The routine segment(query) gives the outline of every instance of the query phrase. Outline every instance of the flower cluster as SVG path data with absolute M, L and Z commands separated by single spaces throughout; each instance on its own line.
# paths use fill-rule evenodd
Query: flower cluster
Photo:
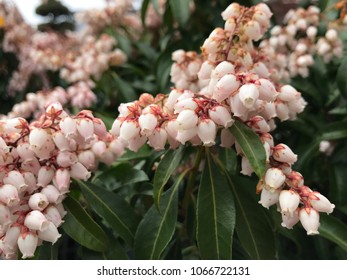
M 306 78 L 309 74 L 309 67 L 314 64 L 314 55 L 320 55 L 326 64 L 334 57 L 342 57 L 343 53 L 343 49 L 342 42 L 338 35 L 337 30 L 329 27 L 325 34 L 319 34 L 318 29 L 321 15 L 318 7 L 311 6 L 306 9 L 300 8 L 294 10 L 290 10 L 285 17 L 283 26 L 276 25 L 270 30 L 271 38 L 262 41 L 260 45 L 262 51 L 268 58 L 268 66 L 274 69 L 271 74 L 273 79 L 280 80 L 288 80 L 292 77 L 299 75 Z
M 250 175 L 254 172 L 250 163 L 229 128 L 238 120 L 244 122 L 259 136 L 266 152 L 268 169 L 257 190 L 262 190 L 260 203 L 266 207 L 278 202 L 283 214 L 283 225 L 289 228 L 294 224 L 294 220 L 300 216 L 301 222 L 309 234 L 317 233 L 319 215 L 317 211 L 331 212 L 334 207 L 325 197 L 303 185 L 303 177 L 299 183 L 295 183 L 299 174 L 290 168 L 296 160 L 296 155 L 284 144 L 275 145 L 271 132 L 275 126 L 274 118 L 278 118 L 282 121 L 289 119 L 295 119 L 297 114 L 303 111 L 306 103 L 299 92 L 291 86 L 281 84 L 277 81 L 273 82 L 270 77 L 272 69 L 267 66 L 268 58 L 254 46 L 252 41 L 258 41 L 269 26 L 271 12 L 264 3 L 247 9 L 233 2 L 222 14 L 225 21 L 225 28 L 216 28 L 202 46 L 202 57 L 195 53 L 179 50 L 173 53 L 172 79 L 176 87 L 168 94 L 159 94 L 155 98 L 147 93 L 142 94 L 139 100 L 120 105 L 118 118 L 114 122 L 111 132 L 120 143 L 132 150 L 136 151 L 145 143 L 157 150 L 164 149 L 168 142 L 173 150 L 181 144 L 212 146 L 218 144 L 222 147 L 229 148 L 233 146 L 242 158 L 242 174 Z M 297 204 L 292 203 L 291 195 L 296 198 Z
M 95 118 L 90 111 L 83 110 L 75 116 L 70 116 L 64 111 L 60 103 L 54 103 L 47 107 L 46 112 L 38 119 L 29 124 L 24 118 L 18 118 L 3 120 L 0 124 L 0 257 L 8 259 L 17 258 L 18 248 L 24 258 L 32 257 L 37 247 L 44 241 L 55 243 L 60 236 L 57 228 L 62 224 L 65 213 L 62 202 L 69 190 L 71 179 L 86 180 L 91 176 L 91 172 L 97 168 L 99 161 L 110 165 L 123 151 L 107 130 L 101 119 Z

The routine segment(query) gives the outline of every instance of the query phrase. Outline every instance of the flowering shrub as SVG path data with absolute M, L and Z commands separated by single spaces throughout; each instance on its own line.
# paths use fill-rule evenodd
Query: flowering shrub
M 2 9 L 10 12 L 0 14 L 4 19 L 3 49 L 16 54 L 19 64 L 18 71 L 12 73 L 7 91 L 13 94 L 10 81 L 19 74 L 27 77 L 40 72 L 47 80 L 46 88 L 25 95 L 0 121 L 0 256 L 7 259 L 55 256 L 59 258 L 81 258 L 190 259 L 220 259 L 243 258 L 258 259 L 295 258 L 291 251 L 286 254 L 283 248 L 294 241 L 298 250 L 307 242 L 320 242 L 326 246 L 336 246 L 337 256 L 344 258 L 346 243 L 344 218 L 335 215 L 345 211 L 345 199 L 341 197 L 331 203 L 322 182 L 332 185 L 333 197 L 344 192 L 340 183 L 320 181 L 307 171 L 319 149 L 326 154 L 321 170 L 329 163 L 329 157 L 336 157 L 335 147 L 346 147 L 337 140 L 346 137 L 342 119 L 330 125 L 330 131 L 318 132 L 308 136 L 317 137 L 312 148 L 301 142 L 300 135 L 291 135 L 291 131 L 307 129 L 306 135 L 311 133 L 310 123 L 319 110 L 336 115 L 336 109 L 329 108 L 343 103 L 345 91 L 343 48 L 343 20 L 326 23 L 327 30 L 319 30 L 320 18 L 324 16 L 316 6 L 289 11 L 283 25 L 273 26 L 267 39 L 264 35 L 270 27 L 271 10 L 264 2 L 248 8 L 237 3 L 225 4 L 222 11 L 222 24 L 200 41 L 202 51 L 197 52 L 192 39 L 192 48 L 182 48 L 186 33 L 194 33 L 194 16 L 210 4 L 217 10 L 220 2 L 197 5 L 189 1 L 155 1 L 143 1 L 140 15 L 127 0 L 108 4 L 104 10 L 88 11 L 76 16 L 88 26 L 80 33 L 38 32 L 23 23 L 14 6 L 2 1 Z M 311 90 L 322 73 L 322 67 L 335 78 L 324 87 L 328 102 L 314 103 L 321 97 Z M 167 28 L 168 12 L 174 27 L 169 38 L 160 33 Z M 31 38 L 20 41 L 21 25 L 32 32 Z M 149 65 L 154 59 L 157 63 L 154 77 Z M 119 104 L 118 113 L 110 109 L 112 104 Z M 296 258 L 313 256 L 304 251 Z M 137 69 L 140 62 L 149 73 Z M 28 82 L 27 78 L 18 90 L 24 90 Z M 118 100 L 114 100 L 113 85 L 118 93 Z M 19 70 L 29 62 L 35 66 Z M 66 251 L 67 244 L 72 244 L 72 251 Z M 318 118 L 317 123 L 332 121 Z M 50 70 L 59 75 L 50 78 Z M 13 17 L 22 24 L 13 24 Z M 326 239 L 310 236 L 320 234 Z M 130 21 L 133 28 L 125 29 Z M 78 109 L 92 107 L 93 111 Z M 120 49 L 113 49 L 118 41 Z M 330 172 L 343 171 L 339 167 Z M 167 63 L 167 54 L 173 62 Z

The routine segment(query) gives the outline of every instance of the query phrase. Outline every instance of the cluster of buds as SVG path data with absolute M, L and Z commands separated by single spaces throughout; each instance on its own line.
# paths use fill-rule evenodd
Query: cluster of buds
M 324 212 L 328 214 L 332 213 L 335 206 L 324 196 L 318 192 L 312 191 L 309 187 L 304 185 L 304 178 L 299 172 L 293 171 L 291 167 L 298 158 L 289 147 L 284 144 L 277 144 L 271 151 L 269 162 L 269 166 L 264 177 L 258 184 L 258 191 L 261 191 L 261 197 L 259 203 L 266 208 L 276 204 L 278 210 L 282 215 L 282 221 L 281 225 L 286 228 L 291 229 L 300 221 L 308 235 L 313 235 L 318 234 L 319 222 L 319 212 Z
M 106 2 L 106 7 L 102 9 L 93 9 L 81 12 L 75 14 L 76 21 L 86 26 L 84 33 L 88 35 L 98 35 L 103 32 L 106 27 L 110 27 L 122 33 L 122 28 L 126 28 L 127 32 L 135 39 L 139 36 L 142 30 L 142 26 L 140 18 L 137 12 L 134 8 L 134 1 L 130 0 L 112 0 Z
M 86 180 L 91 176 L 91 172 L 97 168 L 99 161 L 110 165 L 122 151 L 115 143 L 113 136 L 108 133 L 102 120 L 94 117 L 92 112 L 84 110 L 74 116 L 69 116 L 62 108 L 61 104 L 55 103 L 48 106 L 44 114 L 37 120 L 29 124 L 25 119 L 19 118 L 4 120 L 0 122 L 0 257 L 8 259 L 17 258 L 18 248 L 24 258 L 28 258 L 33 256 L 37 246 L 43 241 L 55 243 L 60 236 L 57 228 L 62 224 L 65 213 L 62 202 L 69 190 L 71 179 Z
M 314 55 L 320 55 L 326 64 L 334 57 L 342 57 L 343 53 L 343 49 L 342 42 L 338 35 L 337 31 L 330 27 L 325 34 L 320 35 L 318 29 L 320 18 L 320 9 L 312 5 L 306 9 L 302 8 L 295 10 L 290 10 L 285 17 L 283 26 L 276 25 L 270 30 L 271 38 L 262 41 L 260 45 L 262 51 L 268 58 L 268 66 L 273 69 L 272 73 L 272 78 L 276 80 L 288 80 L 292 77 L 299 75 L 306 78 L 309 74 L 309 67 L 314 64 Z
M 177 89 L 186 89 L 190 90 L 194 92 L 198 92 L 199 90 L 207 85 L 206 81 L 198 79 L 198 73 L 200 69 L 203 62 L 202 58 L 194 51 L 185 52 L 184 50 L 177 50 L 172 53 L 172 59 L 174 62 L 172 65 L 170 74 L 171 78 L 171 81 Z
M 87 36 L 81 45 L 81 49 L 74 56 L 66 57 L 63 67 L 60 72 L 60 76 L 68 82 L 72 83 L 80 81 L 87 81 L 94 77 L 95 79 L 99 79 L 104 71 L 108 69 L 111 63 L 114 65 L 122 65 L 126 60 L 126 55 L 119 49 L 112 50 L 116 43 L 114 38 L 106 34 L 102 34 L 98 40 L 92 36 Z

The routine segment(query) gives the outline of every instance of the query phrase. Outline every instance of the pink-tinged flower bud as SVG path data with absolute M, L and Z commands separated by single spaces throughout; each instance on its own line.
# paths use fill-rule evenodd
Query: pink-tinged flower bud
M 226 128 L 231 127 L 234 122 L 229 111 L 223 106 L 219 105 L 216 106 L 209 110 L 209 115 L 210 119 L 216 123 L 218 125 L 224 126 Z
M 289 119 L 289 109 L 287 105 L 285 103 L 281 102 L 276 102 L 276 113 L 278 117 L 281 121 L 284 121 Z
M 315 26 L 309 26 L 306 31 L 306 33 L 308 37 L 308 38 L 313 39 L 316 37 L 318 30 Z
M 77 157 L 75 153 L 73 153 L 66 151 L 64 152 L 60 151 L 57 156 L 56 160 L 58 165 L 61 167 L 69 167 L 77 162 Z M 46 185 L 51 182 L 49 181 Z M 54 175 L 54 170 L 53 173 Z
M 104 153 L 105 153 L 107 149 L 106 144 L 104 141 L 99 141 L 95 142 L 92 146 L 92 150 L 95 154 L 96 156 L 101 157 L 102 157 Z
M 115 120 L 112 125 L 110 132 L 111 134 L 115 136 L 119 136 L 120 134 L 120 128 L 122 123 L 121 122 L 119 119 L 115 119 Z
M 193 128 L 185 130 L 179 130 L 177 134 L 176 139 L 178 141 L 182 144 L 184 144 L 188 141 L 195 137 L 197 134 L 197 127 L 193 127 Z
M 210 79 L 211 74 L 214 67 L 212 63 L 208 61 L 204 61 L 202 64 L 200 69 L 197 75 L 200 80 L 205 80 Z
M 22 192 L 25 191 L 28 186 L 25 182 L 23 175 L 18 171 L 12 170 L 4 177 L 3 181 L 5 184 L 9 184 L 14 186 L 17 188 L 18 192 Z
M 314 199 L 310 200 L 310 202 L 314 209 L 320 212 L 325 212 L 328 214 L 332 213 L 335 207 L 335 205 L 330 202 L 327 198 L 318 192 L 313 192 L 314 196 L 318 198 L 318 200 Z
M 227 20 L 229 18 L 238 18 L 241 12 L 241 6 L 237 3 L 232 3 L 222 12 L 222 16 L 223 20 Z
M 194 111 L 198 106 L 198 105 L 193 98 L 187 98 L 185 99 L 179 100 L 175 103 L 174 108 L 174 114 L 182 112 L 184 110 L 192 110 Z
M 245 121 L 248 119 L 248 110 L 242 103 L 238 94 L 236 94 L 236 95 L 229 98 L 229 102 L 230 104 L 231 110 L 234 116 L 238 117 Z
M 297 193 L 291 190 L 283 190 L 280 192 L 279 201 L 279 202 L 281 209 L 282 212 L 289 212 L 291 216 L 295 212 L 299 205 L 300 201 L 300 195 Z
M 38 174 L 37 185 L 40 187 L 44 187 L 48 185 L 52 180 L 54 176 L 55 172 L 55 171 L 52 167 L 48 166 L 42 166 L 39 171 Z
M 29 231 L 21 234 L 20 235 L 17 242 L 18 246 L 19 249 L 22 254 L 22 257 L 23 259 L 33 257 L 38 244 L 38 238 L 36 234 L 32 232 Z
M 67 138 L 72 139 L 70 138 L 75 138 L 77 134 L 77 125 L 76 120 L 70 117 L 65 117 L 67 118 L 62 119 L 59 124 L 61 130 Z
M 70 183 L 70 171 L 66 169 L 62 168 L 61 168 L 57 170 L 56 169 L 55 178 L 55 184 L 54 184 L 60 192 L 62 194 L 63 194 L 69 191 Z
M 260 25 L 257 21 L 251 20 L 252 21 L 248 21 L 245 25 L 244 34 L 250 38 L 252 40 L 257 41 L 261 38 L 263 34 L 262 34 Z
M 147 136 L 147 137 L 151 135 L 158 124 L 158 121 L 155 115 L 148 113 L 150 114 L 143 114 L 139 117 L 138 122 L 141 129 L 141 134 Z
M 208 146 L 209 147 L 215 144 L 215 140 L 217 131 L 217 127 L 215 123 L 210 119 L 200 119 L 200 121 L 198 125 L 197 134 L 203 143 L 204 146 Z
M 30 147 L 29 143 L 25 142 L 21 143 L 17 146 L 17 152 L 18 154 L 23 160 L 32 159 L 35 157 L 35 153 L 30 149 Z
M 241 164 L 241 171 L 240 173 L 247 176 L 251 176 L 254 171 L 247 157 L 243 156 L 242 155 Z
M 263 117 L 259 116 L 255 116 L 251 118 L 249 122 L 251 127 L 255 132 L 262 133 L 266 133 L 270 132 L 270 128 L 268 124 L 264 119 Z
M 300 221 L 302 225 L 307 232 L 307 235 L 312 235 L 319 234 L 318 229 L 320 224 L 319 221 L 319 214 L 315 209 L 311 208 L 302 208 L 299 213 L 299 215 Z
M 52 138 L 55 144 L 60 151 L 69 151 L 70 149 L 69 141 L 68 140 L 65 135 L 60 131 L 58 131 L 54 133 Z
M 338 38 L 338 34 L 336 30 L 334 29 L 330 29 L 326 32 L 325 36 L 327 40 L 331 42 L 335 42 Z
M 234 65 L 230 62 L 226 61 L 223 61 L 219 63 L 213 71 L 212 74 L 212 78 L 220 80 L 222 78 L 226 75 L 233 74 L 235 74 L 235 69 Z
M 49 242 L 50 242 L 53 244 L 61 237 L 61 233 L 60 235 L 59 233 L 56 226 L 51 222 L 49 222 L 49 224 L 48 228 L 42 231 L 38 231 L 38 237 L 43 240 Z
M 17 205 L 20 201 L 17 188 L 15 186 L 8 184 L 6 184 L 0 187 L 0 202 L 1 202 L 10 207 Z
M 36 178 L 34 174 L 30 172 L 24 172 L 23 175 L 25 182 L 28 186 L 29 187 L 25 190 L 30 194 L 38 188 Z
M 20 225 L 16 224 L 12 226 L 7 230 L 7 231 L 3 241 L 4 241 L 5 245 L 11 249 L 16 249 L 17 251 L 17 242 L 20 235 Z
M 9 119 L 5 121 L 5 131 L 8 133 L 19 133 L 21 132 L 23 127 L 28 125 L 27 121 L 23 118 L 12 118 L 14 119 Z
M 41 211 L 37 210 L 33 210 L 27 214 L 24 221 L 24 225 L 30 229 L 33 230 L 44 230 L 48 228 L 49 222 L 46 218 Z
M 292 151 L 287 145 L 283 144 L 277 144 L 273 149 L 273 158 L 277 161 L 286 163 L 290 164 L 294 164 L 297 160 L 297 155 L 292 152 Z
M 282 221 L 281 226 L 286 228 L 288 229 L 292 229 L 294 225 L 298 223 L 299 219 L 299 210 L 297 210 L 293 212 L 295 213 L 283 212 L 282 213 Z
M 269 191 L 265 188 L 263 188 L 261 192 L 260 200 L 258 203 L 262 205 L 264 207 L 268 209 L 269 209 L 269 207 L 275 204 L 279 201 L 279 197 L 280 191 L 281 190 Z
M 273 168 L 269 168 L 266 172 L 264 178 L 265 187 L 270 191 L 274 191 L 279 188 L 284 184 L 286 177 L 282 171 L 281 169 L 272 167 Z
M 77 129 L 79 133 L 85 140 L 88 143 L 94 139 L 94 126 L 93 122 L 89 119 L 84 118 L 82 119 L 78 119 L 77 122 Z
M 175 104 L 178 98 L 178 97 L 182 95 L 182 92 L 176 89 L 173 89 L 169 94 L 169 95 L 166 101 L 165 105 L 169 110 L 173 110 Z
M 83 180 L 85 181 L 89 179 L 91 175 L 91 174 L 79 161 L 71 166 L 71 171 L 70 173 L 72 178 L 76 179 L 77 180 Z
M 35 128 L 30 132 L 29 137 L 29 144 L 34 148 L 36 148 L 41 149 L 44 145 L 48 138 L 48 135 L 45 129 L 37 128 Z
M 205 40 L 202 47 L 202 50 L 206 52 L 206 53 L 213 54 L 219 51 L 220 46 L 216 40 L 212 39 L 211 35 L 210 37 Z
M 49 202 L 45 194 L 41 193 L 36 193 L 30 196 L 28 203 L 31 209 L 36 210 L 42 211 L 43 210 L 48 206 Z
M 233 135 L 229 129 L 225 128 L 224 127 L 221 131 L 221 142 L 220 146 L 225 148 L 229 148 L 233 146 L 235 143 L 235 139 Z
M 281 100 L 285 102 L 289 102 L 294 100 L 298 98 L 300 95 L 300 94 L 295 88 L 290 85 L 285 85 L 281 87 L 278 97 Z
M 1 203 L 0 204 L 0 227 L 2 226 L 6 226 L 12 223 L 11 218 L 12 217 L 9 208 Z
M 213 98 L 220 102 L 226 99 L 231 96 L 234 92 L 238 90 L 240 83 L 237 79 L 235 75 L 231 74 L 226 74 L 228 75 L 225 75 L 219 80 L 213 93 Z
M 94 118 L 93 125 L 94 123 L 94 132 L 100 139 L 104 139 L 106 137 L 107 133 L 107 129 L 104 123 L 101 119 L 97 118 Z
M 53 223 L 56 227 L 58 227 L 63 223 L 62 216 L 59 211 L 58 208 L 52 205 L 49 205 L 44 211 L 43 213 L 47 219 Z M 63 204 L 58 204 L 61 205 Z
M 84 165 L 88 170 L 94 170 L 96 167 L 96 160 L 95 155 L 92 151 L 88 150 L 81 152 L 78 156 L 78 161 Z
M 11 150 L 10 149 L 7 145 L 3 138 L 1 136 L 0 138 L 0 151 L 5 152 L 3 153 L 7 153 Z
M 174 51 L 171 56 L 173 61 L 175 61 L 180 64 L 181 63 L 184 61 L 185 57 L 185 51 L 181 49 Z
M 271 18 L 273 14 L 270 9 L 268 5 L 264 3 L 260 3 L 256 5 L 255 8 L 256 11 L 260 11 L 264 13 L 265 13 L 265 15 L 269 18 Z
M 138 134 L 139 135 L 137 135 L 129 140 L 128 143 L 128 148 L 132 151 L 137 152 L 146 142 L 148 137 L 142 136 Z
M 109 148 L 115 155 L 120 156 L 125 152 L 125 145 L 123 141 L 121 139 L 117 138 L 118 139 L 114 139 L 109 145 Z M 88 168 L 88 165 L 85 164 L 79 159 L 80 162 L 86 166 L 89 170 L 90 170 L 94 168 Z
M 198 121 L 198 117 L 194 110 L 184 110 L 178 114 L 176 121 L 175 120 L 176 129 L 180 131 L 183 130 L 189 130 L 197 126 Z
M 128 141 L 133 138 L 134 138 L 139 135 L 140 131 L 140 129 L 139 125 L 137 121 L 127 120 L 123 122 L 120 129 L 120 138 L 126 140 L 124 141 Z
M 262 79 L 262 78 L 257 81 L 260 83 L 260 84 L 258 88 L 259 92 L 259 99 L 264 100 L 268 102 L 270 102 L 274 101 L 278 93 L 277 92 L 272 82 L 267 79 Z
M 244 106 L 248 109 L 252 109 L 254 106 L 259 97 L 259 91 L 256 85 L 252 84 L 243 84 L 245 85 L 241 86 L 238 94 L 241 101 Z
M 105 153 L 101 154 L 103 155 L 99 157 L 100 162 L 102 162 L 106 164 L 106 165 L 110 165 L 116 160 L 116 156 L 109 150 L 106 150 Z
M 165 129 L 160 127 L 155 129 L 153 134 L 148 138 L 148 144 L 156 150 L 162 150 L 166 147 L 165 146 L 167 139 L 167 133 Z
M 235 33 L 234 32 L 236 28 L 236 20 L 234 18 L 231 18 L 227 19 L 224 25 L 225 32 L 226 31 L 227 31 L 231 33 Z
M 55 206 L 59 212 L 61 217 L 63 218 L 67 213 L 67 210 L 66 212 L 62 203 L 58 203 L 60 204 L 56 204 Z
M 58 190 L 57 188 L 52 185 L 48 185 L 41 190 L 41 194 L 43 194 L 46 198 L 49 203 L 53 203 L 55 204 L 59 202 L 60 202 L 61 198 L 61 194 Z M 34 209 L 33 207 L 32 209 Z

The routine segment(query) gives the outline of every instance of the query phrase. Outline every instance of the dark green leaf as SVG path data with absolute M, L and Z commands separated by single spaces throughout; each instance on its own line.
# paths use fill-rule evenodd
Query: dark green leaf
M 153 153 L 153 149 L 149 148 L 149 146 L 148 145 L 144 145 L 136 152 L 130 150 L 126 150 L 125 154 L 117 160 L 120 161 L 126 161 L 143 159 L 148 157 Z
M 116 74 L 113 72 L 112 71 L 112 76 L 115 82 L 114 85 L 118 92 L 118 95 L 121 100 L 125 102 L 130 102 L 136 99 L 137 96 L 134 90 L 129 84 L 129 83 L 125 81 Z
M 184 150 L 184 146 L 180 146 L 177 150 L 168 150 L 160 162 L 155 173 L 153 181 L 153 193 L 155 205 L 159 210 L 160 201 L 163 190 L 165 185 L 168 181 L 171 175 L 176 169 L 180 163 L 183 156 Z
M 135 247 L 135 256 L 139 259 L 159 259 L 161 254 L 170 241 L 174 233 L 177 219 L 178 205 L 178 188 L 185 175 L 183 172 L 174 185 L 174 186 L 164 193 L 160 202 L 160 213 L 154 205 L 149 209 L 140 223 L 136 232 L 134 249 Z
M 190 4 L 190 0 L 170 0 L 170 5 L 173 12 L 174 16 L 178 22 L 179 22 L 180 26 L 184 26 L 187 22 L 189 18 L 190 13 L 190 9 L 189 4 Z
M 207 151 L 205 164 L 199 188 L 197 203 L 197 241 L 202 259 L 231 259 L 232 253 L 232 241 L 235 224 L 235 207 L 232 193 L 228 187 L 228 184 L 224 175 L 220 172 L 218 167 L 212 159 L 208 151 Z
M 338 87 L 342 95 L 346 97 L 347 95 L 347 57 L 344 57 L 338 70 L 337 77 L 337 79 L 336 77 Z
M 149 2 L 150 4 L 150 0 L 144 0 L 142 1 L 141 12 L 141 18 L 143 26 L 145 26 L 145 18 L 147 13 Z
M 330 194 L 329 196 L 334 203 L 338 206 L 342 207 L 347 205 L 346 199 L 347 195 L 347 187 L 346 189 L 347 175 L 346 170 L 347 170 L 345 165 L 337 164 L 331 164 L 329 168 L 330 188 Z
M 238 170 L 238 165 L 237 156 L 235 150 L 230 148 L 221 148 L 219 152 L 219 156 L 221 161 L 225 163 L 225 167 L 228 172 L 234 174 L 236 174 Z
M 63 229 L 70 237 L 83 246 L 87 247 L 88 249 L 101 252 L 107 250 L 108 246 L 108 239 L 105 233 L 102 229 L 83 208 L 78 201 L 69 196 L 64 200 L 64 206 L 68 212 L 65 218 L 65 221 L 62 226 Z
M 260 179 L 264 176 L 266 168 L 266 155 L 265 150 L 262 144 L 258 135 L 250 128 L 241 122 L 237 120 L 233 124 L 230 129 L 235 138 L 237 142 L 240 146 L 244 154 L 249 161 L 254 171 Z
M 90 204 L 91 208 L 101 217 L 102 217 L 113 230 L 120 235 L 120 237 L 126 241 L 130 245 L 132 245 L 134 239 L 135 233 L 138 223 L 138 219 L 130 205 L 124 201 L 121 197 L 114 193 L 87 182 L 77 181 L 83 193 L 87 200 Z
M 320 217 L 320 225 L 319 229 L 320 235 L 326 238 L 340 246 L 340 247 L 346 251 L 347 251 L 347 225 L 338 219 L 332 216 L 324 215 L 326 214 L 321 214 Z

